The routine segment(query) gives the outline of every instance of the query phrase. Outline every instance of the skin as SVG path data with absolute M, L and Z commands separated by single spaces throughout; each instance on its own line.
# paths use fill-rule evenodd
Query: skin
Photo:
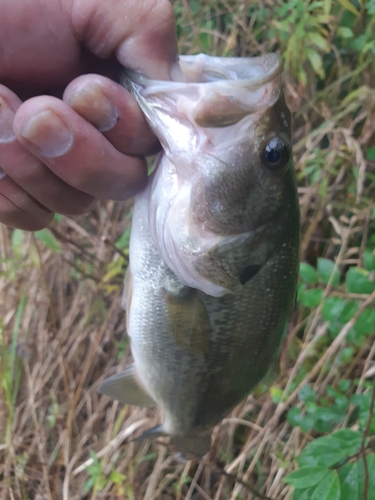
M 129 93 L 115 81 L 121 65 L 143 73 L 152 78 L 163 79 L 179 78 L 177 47 L 173 10 L 168 0 L 63 0 L 48 2 L 41 0 L 0 0 L 0 177 L 0 222 L 12 227 L 28 230 L 38 230 L 49 224 L 55 212 L 67 215 L 78 215 L 88 210 L 97 198 L 123 200 L 133 195 L 144 187 L 147 178 L 145 155 L 158 151 L 159 143 L 150 130 L 138 106 Z

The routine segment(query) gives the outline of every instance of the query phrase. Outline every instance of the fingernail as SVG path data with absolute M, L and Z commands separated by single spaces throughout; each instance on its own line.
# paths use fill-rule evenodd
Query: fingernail
M 69 100 L 71 107 L 100 131 L 105 132 L 111 130 L 117 123 L 119 116 L 118 111 L 108 98 L 95 86 L 85 86 L 74 93 Z
M 0 167 L 0 180 L 6 176 L 6 174 L 4 170 Z
M 15 113 L 14 111 L 1 96 L 0 98 L 0 143 L 3 144 L 9 143 L 15 140 L 16 136 L 13 129 L 13 121 Z
M 51 110 L 47 109 L 33 116 L 24 126 L 21 132 L 22 137 L 28 140 L 40 150 L 42 156 L 49 158 L 59 157 L 68 152 L 72 145 L 74 140 L 73 133 L 59 117 L 56 113 Z

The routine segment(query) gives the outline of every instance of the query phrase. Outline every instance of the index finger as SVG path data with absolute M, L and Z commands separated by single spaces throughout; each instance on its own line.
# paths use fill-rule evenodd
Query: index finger
M 72 3 L 71 20 L 81 42 L 93 53 L 102 58 L 108 58 L 113 51 L 121 64 L 136 71 L 139 71 L 151 78 L 167 80 L 178 78 L 179 71 L 176 29 L 172 4 L 167 0 L 127 0 L 126 2 L 118 0 L 107 0 L 106 2 L 89 0 L 77 0 Z

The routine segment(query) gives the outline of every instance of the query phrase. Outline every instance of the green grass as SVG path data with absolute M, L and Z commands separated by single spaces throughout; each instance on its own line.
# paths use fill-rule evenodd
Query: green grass
M 285 59 L 285 95 L 294 117 L 294 150 L 302 217 L 301 265 L 297 304 L 281 355 L 281 374 L 271 385 L 262 384 L 214 430 L 210 459 L 204 463 L 178 462 L 163 443 L 130 441 L 160 420 L 159 411 L 122 407 L 95 393 L 99 381 L 116 365 L 130 360 L 121 301 L 122 281 L 127 262 L 131 203 L 101 202 L 88 216 L 77 218 L 57 217 L 50 229 L 33 235 L 0 227 L 0 498 L 5 500 L 172 499 L 255 499 L 254 488 L 266 497 L 279 500 L 342 499 L 375 499 L 373 478 L 375 422 L 373 409 L 375 366 L 375 120 L 375 1 L 362 2 L 342 0 L 306 1 L 191 1 L 174 2 L 181 53 L 206 52 L 213 55 L 250 56 L 276 51 Z

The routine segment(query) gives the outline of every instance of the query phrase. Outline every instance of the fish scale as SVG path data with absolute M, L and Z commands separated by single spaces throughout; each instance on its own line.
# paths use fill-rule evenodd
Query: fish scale
M 164 422 L 156 428 L 146 432 L 144 436 L 169 435 L 180 449 L 201 456 L 209 450 L 212 428 L 240 402 L 263 378 L 278 355 L 294 300 L 298 273 L 300 220 L 298 198 L 291 151 L 290 116 L 282 95 L 280 58 L 273 54 L 256 58 L 213 58 L 203 55 L 181 57 L 181 67 L 189 82 L 156 82 L 128 71 L 124 82 L 135 97 L 164 149 L 146 188 L 135 200 L 129 252 L 129 270 L 125 281 L 124 304 L 127 311 L 127 325 L 134 361 L 124 372 L 114 375 L 101 384 L 99 391 L 125 403 L 143 406 L 160 406 L 164 413 Z

